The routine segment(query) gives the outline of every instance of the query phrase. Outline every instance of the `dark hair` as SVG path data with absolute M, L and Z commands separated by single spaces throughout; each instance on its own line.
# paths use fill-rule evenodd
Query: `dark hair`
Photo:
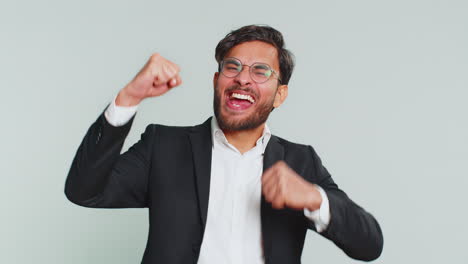
M 284 42 L 282 34 L 272 27 L 265 25 L 248 25 L 232 31 L 223 38 L 218 44 L 215 51 L 215 57 L 219 65 L 231 48 L 242 43 L 252 41 L 262 41 L 271 44 L 277 49 L 280 71 L 281 84 L 288 84 L 292 74 L 294 66 L 294 61 L 293 54 L 288 50 L 284 48 Z

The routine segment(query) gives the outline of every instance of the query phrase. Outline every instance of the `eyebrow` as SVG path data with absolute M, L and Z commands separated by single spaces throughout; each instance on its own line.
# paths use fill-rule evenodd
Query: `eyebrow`
M 268 65 L 272 70 L 277 71 L 273 69 L 273 68 L 269 63 L 261 61 L 255 61 L 249 64 L 245 63 L 241 60 L 239 58 L 230 56 L 231 57 L 227 57 L 223 60 L 230 59 L 235 59 L 240 61 L 242 65 L 246 65 L 249 66 L 255 63 L 259 63 Z

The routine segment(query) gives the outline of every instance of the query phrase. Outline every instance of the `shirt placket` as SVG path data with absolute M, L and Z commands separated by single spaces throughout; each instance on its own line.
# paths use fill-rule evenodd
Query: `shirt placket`
M 242 196 L 240 187 L 240 183 L 242 182 L 241 176 L 242 168 L 242 162 L 243 156 L 239 153 L 235 153 L 233 150 L 232 154 L 234 163 L 233 172 L 230 176 L 234 178 L 232 189 L 233 189 L 232 196 L 233 194 L 232 200 L 233 204 L 232 209 L 233 210 L 232 215 L 233 216 L 231 220 L 232 221 L 231 238 L 231 260 L 235 263 L 240 263 L 239 258 L 242 254 L 242 248 L 239 246 L 242 244 L 241 237 L 242 230 L 240 221 L 242 216 L 241 203 L 240 197 Z

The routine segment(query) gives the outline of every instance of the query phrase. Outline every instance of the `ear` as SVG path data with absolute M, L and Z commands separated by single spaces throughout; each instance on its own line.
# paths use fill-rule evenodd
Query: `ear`
M 219 72 L 215 72 L 214 74 L 213 81 L 213 86 L 215 89 L 217 81 L 219 76 Z
M 273 108 L 278 108 L 284 101 L 287 98 L 288 94 L 288 85 L 280 85 L 277 89 L 275 97 L 273 106 L 275 107 Z

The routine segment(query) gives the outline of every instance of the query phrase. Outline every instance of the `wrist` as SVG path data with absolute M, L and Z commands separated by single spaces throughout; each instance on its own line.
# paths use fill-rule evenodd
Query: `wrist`
M 323 200 L 318 188 L 315 184 L 311 184 L 311 191 L 308 192 L 309 194 L 305 208 L 310 211 L 314 211 L 320 209 L 321 205 Z
M 142 99 L 131 95 L 127 92 L 127 86 L 120 91 L 115 100 L 115 104 L 118 106 L 122 106 L 127 107 L 139 105 L 141 103 Z

